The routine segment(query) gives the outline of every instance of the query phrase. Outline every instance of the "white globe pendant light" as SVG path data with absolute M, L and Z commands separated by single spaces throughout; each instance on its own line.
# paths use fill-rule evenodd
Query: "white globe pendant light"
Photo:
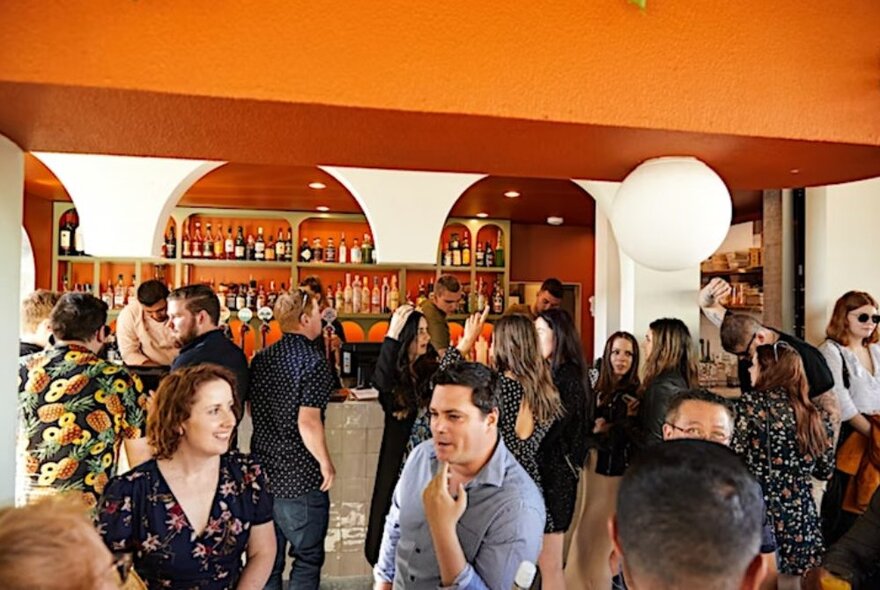
M 611 222 L 618 243 L 624 252 L 641 265 L 657 270 L 672 271 L 695 266 L 714 252 L 724 240 L 730 226 L 732 211 L 730 194 L 721 178 L 707 165 L 693 157 L 661 157 L 643 162 L 628 175 L 619 188 L 612 205 Z

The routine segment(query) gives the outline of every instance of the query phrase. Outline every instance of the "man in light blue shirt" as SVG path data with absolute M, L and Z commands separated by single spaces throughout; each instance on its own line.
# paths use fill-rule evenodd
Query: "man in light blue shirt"
M 459 363 L 438 372 L 430 405 L 432 440 L 426 441 L 414 449 L 408 458 L 394 493 L 386 521 L 379 559 L 374 569 L 375 589 L 381 590 L 393 588 L 422 589 L 506 589 L 512 587 L 517 568 L 524 561 L 535 562 L 540 551 L 546 515 L 542 497 L 536 485 L 506 448 L 498 433 L 499 401 L 495 375 L 487 368 L 477 363 Z

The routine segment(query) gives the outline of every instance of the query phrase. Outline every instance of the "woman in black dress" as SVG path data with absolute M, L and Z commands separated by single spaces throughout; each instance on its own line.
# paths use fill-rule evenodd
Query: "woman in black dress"
M 607 560 L 613 545 L 606 525 L 616 509 L 616 498 L 621 479 L 632 455 L 637 429 L 637 419 L 639 382 L 639 346 L 635 337 L 627 332 L 619 331 L 611 335 L 606 342 L 602 356 L 588 373 L 596 405 L 591 428 L 595 447 L 585 464 L 583 505 L 570 546 L 565 572 L 566 585 L 571 588 L 610 588 L 612 579 Z
M 551 516 L 552 525 L 545 535 L 539 565 L 541 572 L 563 571 L 563 534 L 570 526 L 574 510 L 581 467 L 586 456 L 589 433 L 588 425 L 592 424 L 591 411 L 594 405 L 581 341 L 570 315 L 563 309 L 549 309 L 540 313 L 535 322 L 542 356 L 550 362 L 552 378 L 559 392 L 564 415 L 551 426 L 539 449 L 539 471 L 543 485 L 547 511 Z M 543 575 L 544 586 L 551 586 Z
M 431 344 L 425 317 L 408 304 L 397 309 L 391 319 L 388 331 L 382 345 L 371 383 L 379 392 L 379 399 L 385 414 L 385 422 L 371 504 L 365 548 L 365 555 L 370 565 L 375 565 L 379 553 L 386 515 L 390 506 L 392 494 L 408 451 L 413 447 L 412 436 L 423 439 L 430 437 L 430 430 L 417 427 L 417 420 L 424 412 L 430 399 L 430 380 L 438 365 L 437 356 Z
M 740 455 L 761 486 L 778 545 L 779 589 L 798 589 L 800 577 L 807 569 L 819 566 L 824 550 L 824 545 L 812 491 L 812 477 L 822 480 L 830 478 L 834 465 L 831 421 L 810 400 L 802 361 L 796 350 L 783 341 L 770 345 L 761 345 L 755 351 L 749 371 L 754 390 L 745 392 L 737 401 L 737 417 L 732 447 Z

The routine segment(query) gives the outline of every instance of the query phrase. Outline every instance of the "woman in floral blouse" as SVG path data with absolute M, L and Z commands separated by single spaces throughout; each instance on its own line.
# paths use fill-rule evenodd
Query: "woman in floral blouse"
M 261 467 L 247 456 L 228 450 L 238 413 L 232 393 L 235 376 L 216 365 L 206 364 L 175 371 L 164 379 L 156 395 L 155 409 L 149 413 L 147 427 L 148 438 L 156 458 L 109 482 L 99 505 L 98 524 L 106 545 L 115 553 L 134 553 L 134 568 L 150 588 L 171 588 L 177 590 L 262 589 L 269 576 L 274 560 L 276 543 L 272 520 L 272 502 Z M 247 566 L 241 566 L 244 553 L 247 557 Z

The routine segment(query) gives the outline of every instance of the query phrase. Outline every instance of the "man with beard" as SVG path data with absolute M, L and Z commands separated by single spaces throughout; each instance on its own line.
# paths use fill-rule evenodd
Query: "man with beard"
M 220 311 L 220 304 L 217 296 L 211 288 L 205 285 L 189 285 L 173 290 L 168 297 L 168 322 L 172 333 L 180 349 L 180 353 L 172 364 L 172 370 L 204 363 L 213 363 L 229 369 L 236 377 L 236 399 L 242 405 L 247 399 L 249 381 L 247 360 L 243 351 L 224 335 L 219 325 Z
M 131 300 L 120 313 L 117 322 L 116 337 L 120 353 L 125 364 L 129 366 L 170 366 L 179 352 L 168 326 L 167 301 L 169 290 L 163 282 L 156 280 L 147 280 L 138 287 L 135 300 Z

